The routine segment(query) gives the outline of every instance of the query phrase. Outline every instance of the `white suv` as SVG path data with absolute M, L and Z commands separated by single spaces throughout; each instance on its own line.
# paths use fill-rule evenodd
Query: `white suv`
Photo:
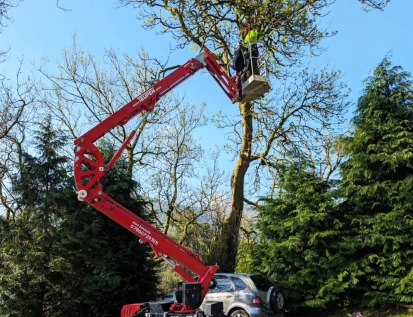
M 216 273 L 214 276 L 216 286 L 210 289 L 205 298 L 201 307 L 201 310 L 206 302 L 210 302 L 219 301 L 223 302 L 224 311 L 225 315 L 233 317 L 268 317 L 273 316 L 284 311 L 284 296 L 274 283 L 262 275 L 250 274 L 224 273 Z

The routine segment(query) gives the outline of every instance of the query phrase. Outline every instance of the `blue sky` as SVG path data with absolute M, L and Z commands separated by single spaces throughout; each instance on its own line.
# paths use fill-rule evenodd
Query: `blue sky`
M 59 5 L 72 10 L 68 12 L 56 8 L 55 1 L 23 1 L 17 8 L 10 10 L 10 15 L 14 18 L 14 22 L 0 34 L 1 47 L 11 47 L 11 55 L 7 64 L 1 66 L 11 75 L 17 64 L 17 59 L 23 56 L 26 62 L 39 62 L 41 57 L 47 56 L 53 64 L 60 60 L 62 50 L 71 46 L 72 36 L 76 32 L 78 45 L 98 57 L 102 56 L 105 48 L 116 48 L 121 53 L 134 54 L 141 46 L 154 57 L 162 58 L 174 42 L 168 35 L 158 36 L 141 28 L 136 16 L 137 11 L 131 7 L 116 8 L 117 4 L 113 1 L 91 0 L 86 1 L 74 0 L 60 0 Z M 394 64 L 401 65 L 406 71 L 413 71 L 413 37 L 412 0 L 392 0 L 383 12 L 375 10 L 365 14 L 357 0 L 338 0 L 330 9 L 330 14 L 322 20 L 322 24 L 340 32 L 335 37 L 323 40 L 322 45 L 329 50 L 316 60 L 321 67 L 329 60 L 330 65 L 342 70 L 345 75 L 345 80 L 354 91 L 358 94 L 361 82 L 368 74 L 369 70 L 378 64 L 385 54 L 392 51 Z M 174 59 L 170 64 L 183 62 L 197 53 L 186 50 L 175 54 Z M 216 85 L 211 80 L 211 86 Z M 28 70 L 31 65 L 26 65 Z
M 329 61 L 331 66 L 342 70 L 344 74 L 344 80 L 353 91 L 352 98 L 356 99 L 362 92 L 361 88 L 362 82 L 369 74 L 370 70 L 378 65 L 387 53 L 392 53 L 392 64 L 402 66 L 406 71 L 413 72 L 413 38 L 412 34 L 413 28 L 413 20 L 411 16 L 413 9 L 413 0 L 392 0 L 383 12 L 373 11 L 366 13 L 360 9 L 359 1 L 343 0 L 337 2 L 331 9 L 330 13 L 326 20 L 330 22 L 331 28 L 338 31 L 337 36 L 324 40 L 324 46 L 329 49 L 319 60 L 324 61 Z
M 24 57 L 25 62 L 24 71 L 34 71 L 30 63 L 39 64 L 42 57 L 48 57 L 51 66 L 56 65 L 61 58 L 62 49 L 71 47 L 73 34 L 76 34 L 78 46 L 92 53 L 98 60 L 103 56 L 105 48 L 113 48 L 118 50 L 120 54 L 133 54 L 142 47 L 153 57 L 164 58 L 170 47 L 175 45 L 173 40 L 167 35 L 160 36 L 142 29 L 136 17 L 137 11 L 131 7 L 116 8 L 114 1 L 90 0 L 85 1 L 75 0 L 60 0 L 59 5 L 72 11 L 67 12 L 57 8 L 54 1 L 38 0 L 40 1 L 24 1 L 8 13 L 15 19 L 0 35 L 1 49 L 10 47 L 11 53 L 7 62 L 2 64 L 3 72 L 12 78 L 17 70 L 18 59 Z M 321 20 L 323 25 L 339 32 L 335 37 L 326 39 L 322 42 L 322 46 L 328 49 L 322 56 L 312 59 L 321 68 L 328 62 L 331 67 L 342 70 L 344 75 L 343 79 L 352 90 L 351 99 L 355 102 L 362 91 L 362 81 L 369 75 L 369 71 L 379 63 L 387 53 L 392 52 L 392 60 L 395 65 L 401 65 L 406 71 L 413 72 L 413 20 L 411 16 L 413 9 L 413 0 L 392 0 L 383 12 L 375 10 L 368 13 L 362 12 L 360 3 L 356 0 L 339 0 L 331 7 L 329 15 Z M 208 74 L 198 74 L 181 86 L 180 90 L 186 92 L 187 101 L 197 103 L 206 101 L 209 112 L 213 113 L 220 109 L 231 112 L 237 112 L 237 105 L 232 105 Z M 187 50 L 175 52 L 171 65 L 184 62 L 197 53 Z M 204 140 L 210 148 L 216 140 L 212 141 Z

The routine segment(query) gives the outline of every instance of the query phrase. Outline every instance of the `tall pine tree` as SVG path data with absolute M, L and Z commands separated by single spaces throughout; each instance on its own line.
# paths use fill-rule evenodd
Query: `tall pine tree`
M 300 162 L 288 164 L 279 168 L 279 192 L 276 198 L 266 200 L 266 204 L 258 209 L 259 215 L 257 223 L 261 240 L 254 248 L 255 255 L 253 258 L 255 269 L 271 277 L 283 291 L 286 298 L 288 308 L 304 310 L 318 308 L 333 307 L 343 302 L 343 296 L 352 281 L 345 272 L 347 255 L 353 251 L 351 245 L 346 245 L 342 239 L 342 221 L 337 213 L 335 200 L 332 189 L 332 182 L 327 181 L 309 171 L 309 166 L 307 162 Z
M 357 252 L 352 259 L 351 272 L 359 278 L 358 287 L 363 305 L 376 306 L 386 306 L 397 301 L 413 302 L 413 281 L 412 277 L 413 259 L 413 113 L 413 92 L 410 74 L 403 71 L 401 67 L 393 67 L 388 57 L 384 59 L 375 70 L 372 76 L 366 79 L 364 93 L 359 99 L 354 120 L 354 130 L 345 143 L 345 153 L 348 159 L 342 166 L 341 170 L 344 193 L 348 200 L 343 204 L 351 233 L 346 239 L 357 248 Z
M 5 239 L 2 243 L 2 250 L 1 254 L 3 265 L 0 294 L 1 299 L 0 316 L 20 316 L 22 312 L 34 316 L 52 316 L 55 311 L 55 316 L 62 316 L 61 307 L 63 294 L 61 288 L 54 288 L 62 279 L 65 271 L 70 268 L 67 260 L 59 253 L 59 226 L 62 221 L 62 214 L 71 193 L 67 171 L 67 159 L 59 154 L 59 150 L 65 145 L 65 138 L 60 132 L 54 131 L 49 118 L 41 124 L 41 129 L 34 136 L 34 149 L 40 155 L 36 157 L 28 153 L 23 153 L 23 165 L 12 181 L 13 192 L 17 198 L 17 207 L 19 211 L 15 221 L 4 223 Z
M 21 211 L 13 222 L 1 221 L 2 239 L 0 257 L 0 316 L 21 316 L 22 311 L 29 316 L 118 316 L 123 304 L 153 299 L 156 294 L 156 278 L 153 261 L 149 259 L 150 249 L 140 244 L 138 238 L 89 206 L 77 200 L 74 185 L 69 173 L 71 165 L 68 159 L 60 154 L 65 143 L 65 136 L 53 127 L 51 118 L 49 116 L 41 125 L 40 130 L 36 132 L 34 142 L 37 156 L 24 152 L 24 166 L 13 180 L 13 187 Z M 140 202 L 130 197 L 135 184 L 127 175 L 125 162 L 120 161 L 102 184 L 107 186 L 106 191 L 134 212 L 145 218 L 145 210 Z

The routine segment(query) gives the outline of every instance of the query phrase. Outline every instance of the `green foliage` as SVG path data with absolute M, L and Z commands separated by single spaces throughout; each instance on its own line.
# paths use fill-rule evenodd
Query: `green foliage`
M 180 1 L 125 0 L 117 0 L 123 5 L 129 5 L 139 9 L 138 16 L 144 22 L 143 27 L 150 30 L 155 28 L 162 33 L 169 33 L 176 41 L 177 47 L 182 48 L 189 45 L 194 50 L 205 47 L 210 50 L 226 65 L 231 58 L 231 50 L 242 35 L 242 23 L 251 23 L 258 32 L 259 37 L 269 54 L 269 68 L 277 73 L 282 66 L 290 66 L 298 61 L 308 48 L 310 53 L 316 55 L 320 53 L 320 40 L 333 35 L 337 32 L 329 32 L 325 29 L 321 28 L 318 22 L 326 13 L 334 1 L 330 0 L 270 0 L 244 1 L 222 0 L 215 2 L 208 0 Z M 366 10 L 371 8 L 383 9 L 389 0 L 358 0 Z
M 21 211 L 12 223 L 1 219 L 0 288 L 0 316 L 21 316 L 22 311 L 29 316 L 118 316 L 123 304 L 154 299 L 156 292 L 156 281 L 154 263 L 149 257 L 150 249 L 139 243 L 139 239 L 120 226 L 87 205 L 77 200 L 72 180 L 68 174 L 68 159 L 60 155 L 61 148 L 64 143 L 64 136 L 54 129 L 49 117 L 36 134 L 36 146 L 38 157 L 24 153 L 24 165 L 20 174 L 13 179 L 13 187 Z M 133 212 L 145 217 L 145 211 L 140 202 L 131 198 L 131 191 L 136 185 L 127 175 L 125 162 L 121 161 L 101 183 L 108 193 Z M 103 152 L 109 154 L 110 150 L 106 148 Z
M 35 157 L 27 153 L 23 153 L 23 164 L 19 174 L 15 175 L 12 180 L 14 194 L 17 196 L 17 202 L 20 212 L 15 222 L 3 222 L 4 238 L 2 245 L 1 259 L 2 265 L 0 290 L 0 316 L 19 316 L 23 310 L 29 315 L 38 316 L 51 316 L 51 307 L 55 308 L 54 316 L 62 316 L 65 309 L 64 294 L 62 288 L 58 286 L 64 278 L 65 273 L 70 269 L 70 263 L 61 253 L 59 249 L 60 235 L 60 224 L 62 220 L 62 211 L 73 191 L 69 184 L 66 168 L 67 159 L 59 155 L 59 150 L 64 144 L 65 137 L 58 131 L 53 130 L 49 116 L 41 125 L 41 130 L 36 133 L 34 137 L 35 148 L 40 156 Z
M 412 284 L 413 250 L 412 212 L 413 208 L 413 114 L 412 110 L 413 100 L 412 82 L 408 73 L 403 71 L 401 67 L 393 67 L 386 57 L 374 71 L 374 74 L 365 81 L 364 95 L 359 98 L 354 124 L 354 130 L 351 135 L 345 142 L 345 153 L 349 159 L 342 165 L 343 192 L 347 199 L 343 206 L 351 232 L 347 240 L 357 248 L 357 252 L 351 260 L 351 270 L 359 278 L 358 289 L 364 305 L 373 306 L 384 306 L 393 304 L 397 301 L 413 302 Z
M 281 166 L 279 170 L 279 192 L 277 197 L 266 201 L 266 204 L 258 209 L 259 217 L 257 225 L 261 235 L 261 243 L 255 246 L 254 251 L 255 269 L 264 273 L 274 280 L 283 291 L 287 300 L 287 305 L 290 309 L 307 307 L 316 308 L 327 308 L 342 302 L 342 296 L 347 288 L 355 282 L 352 275 L 346 270 L 346 255 L 352 252 L 352 246 L 344 243 L 342 238 L 344 229 L 342 220 L 336 209 L 332 190 L 332 183 L 321 179 L 307 171 L 308 164 L 304 162 Z
M 253 259 L 255 269 L 267 274 L 284 290 L 290 308 L 326 308 L 339 304 L 359 305 L 373 307 L 387 307 L 399 301 L 413 303 L 413 233 L 412 229 L 413 185 L 413 92 L 410 74 L 397 67 L 392 66 L 389 59 L 385 58 L 366 81 L 363 95 L 359 99 L 354 122 L 354 131 L 344 141 L 344 154 L 348 157 L 341 167 L 342 180 L 339 191 L 333 191 L 332 184 L 321 180 L 309 173 L 306 164 L 291 164 L 280 169 L 279 195 L 269 200 L 258 210 L 261 218 L 258 224 L 261 236 L 261 243 L 255 247 Z
M 235 272 L 244 273 L 253 273 L 254 271 L 254 264 L 253 256 L 254 258 L 253 249 L 254 243 L 244 239 L 241 239 L 238 244 L 237 261 Z

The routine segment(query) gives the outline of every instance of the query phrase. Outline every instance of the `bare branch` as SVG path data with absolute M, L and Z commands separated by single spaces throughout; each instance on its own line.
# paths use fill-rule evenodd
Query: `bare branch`
M 66 9 L 64 8 L 59 5 L 60 0 L 57 0 L 56 2 L 56 6 L 60 9 L 64 11 L 69 12 L 73 10 L 71 9 Z
M 391 0 L 359 0 L 363 7 L 363 11 L 364 10 L 367 12 L 373 9 L 377 9 L 383 11 L 384 9 L 390 1 Z

